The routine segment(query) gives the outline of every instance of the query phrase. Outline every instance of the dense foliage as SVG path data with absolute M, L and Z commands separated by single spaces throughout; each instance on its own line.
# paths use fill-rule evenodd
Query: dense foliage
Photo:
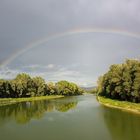
M 27 74 L 23 74 L 25 73 L 21 74 L 18 74 L 16 78 L 12 80 L 5 80 L 1 79 L 0 82 L 0 98 L 11 98 L 28 97 L 40 96 L 51 95 L 63 95 L 67 96 L 83 94 L 81 93 L 83 92 L 76 84 L 65 81 L 61 81 L 55 84 L 54 83 L 50 83 L 46 84 L 44 79 L 40 77 L 36 77 L 32 78 Z
M 104 96 L 109 98 L 123 100 L 134 102 L 140 102 L 140 61 L 138 60 L 126 60 L 126 62 L 122 64 L 118 64 L 114 65 L 111 66 L 108 72 L 101 77 L 99 78 L 98 83 L 98 93 L 100 96 Z
M 59 95 L 78 95 L 82 94 L 83 90 L 79 88 L 76 84 L 65 81 L 61 81 L 57 83 L 56 84 L 56 90 Z

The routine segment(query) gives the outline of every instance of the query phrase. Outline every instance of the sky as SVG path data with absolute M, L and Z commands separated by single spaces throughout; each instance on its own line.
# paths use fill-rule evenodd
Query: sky
M 140 11 L 139 9 L 140 1 L 138 0 L 67 0 L 0 0 L 0 78 L 4 78 L 8 79 L 13 78 L 19 73 L 24 72 L 31 74 L 33 76 L 40 76 L 44 77 L 46 81 L 52 81 L 56 82 L 59 80 L 66 80 L 75 82 L 82 86 L 94 86 L 99 76 L 106 72 L 111 64 L 124 62 L 128 58 L 140 58 L 140 27 L 139 29 L 140 21 Z

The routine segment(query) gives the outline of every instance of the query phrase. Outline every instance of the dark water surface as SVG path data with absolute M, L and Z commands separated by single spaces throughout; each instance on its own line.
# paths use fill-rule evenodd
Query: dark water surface
M 29 102 L 19 103 L 12 105 L 0 107 L 0 140 L 140 140 L 140 116 L 130 113 L 114 109 L 106 108 L 102 106 L 96 101 L 96 97 L 92 95 L 82 95 L 84 96 L 61 98 L 63 99 L 55 99 L 50 101 L 46 100 L 37 101 Z

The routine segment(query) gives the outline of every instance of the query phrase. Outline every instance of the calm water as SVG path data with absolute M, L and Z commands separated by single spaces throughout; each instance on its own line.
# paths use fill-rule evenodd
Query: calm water
M 57 99 L 49 101 L 45 100 L 40 101 L 28 102 L 20 103 L 13 105 L 2 107 L 0 107 L 0 140 L 140 140 L 140 116 L 131 113 L 123 112 L 119 110 L 106 108 L 98 104 L 95 96 L 91 95 L 83 95 L 85 96 L 71 97 L 61 99 Z

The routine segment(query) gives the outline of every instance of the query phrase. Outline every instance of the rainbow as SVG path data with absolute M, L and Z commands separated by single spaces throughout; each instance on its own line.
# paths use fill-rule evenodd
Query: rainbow
M 51 35 L 48 37 L 42 38 L 38 40 L 32 42 L 26 46 L 22 49 L 18 50 L 6 60 L 2 62 L 2 65 L 1 63 L 0 68 L 3 67 L 7 66 L 9 64 L 16 59 L 16 58 L 32 49 L 42 44 L 52 40 L 67 36 L 76 34 L 87 33 L 103 33 L 112 34 L 116 34 L 124 36 L 126 36 L 134 38 L 140 39 L 140 34 L 136 33 L 134 33 L 122 30 L 114 29 L 108 29 L 94 28 L 96 29 L 92 28 L 86 28 L 82 29 L 77 29 L 71 30 L 64 32 Z

